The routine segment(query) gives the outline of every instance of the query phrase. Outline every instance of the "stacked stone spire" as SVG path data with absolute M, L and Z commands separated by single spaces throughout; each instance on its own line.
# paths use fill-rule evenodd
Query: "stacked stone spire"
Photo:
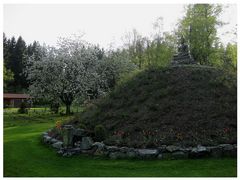
M 192 57 L 191 56 L 189 51 L 188 46 L 185 42 L 184 38 L 182 36 L 181 38 L 181 44 L 179 48 L 178 49 L 178 54 L 174 55 L 173 58 L 172 62 L 170 63 L 173 65 L 189 64 L 196 64 L 196 63 Z

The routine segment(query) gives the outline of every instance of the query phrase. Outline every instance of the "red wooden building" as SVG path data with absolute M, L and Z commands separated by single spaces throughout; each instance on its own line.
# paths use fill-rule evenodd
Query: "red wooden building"
M 30 99 L 30 96 L 26 94 L 18 94 L 8 93 L 4 93 L 4 107 L 20 107 L 21 103 L 24 101 L 26 101 Z

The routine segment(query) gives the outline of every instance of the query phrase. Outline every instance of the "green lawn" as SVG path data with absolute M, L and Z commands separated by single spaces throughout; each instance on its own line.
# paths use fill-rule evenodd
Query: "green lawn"
M 91 157 L 84 155 L 69 157 L 64 157 L 58 156 L 54 150 L 40 143 L 40 134 L 44 131 L 53 126 L 56 120 L 63 120 L 67 118 L 57 115 L 46 114 L 38 115 L 20 115 L 8 112 L 4 114 L 4 177 L 78 177 L 89 176 L 93 177 L 106 176 L 116 177 L 120 176 L 143 177 L 200 177 L 217 177 L 222 176 L 233 177 L 237 175 L 237 160 L 229 158 L 223 159 L 210 159 L 188 160 L 139 160 L 112 160 L 105 158 L 95 157 Z

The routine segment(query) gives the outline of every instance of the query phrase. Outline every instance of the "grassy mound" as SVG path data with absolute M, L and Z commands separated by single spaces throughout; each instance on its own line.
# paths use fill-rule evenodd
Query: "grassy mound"
M 100 124 L 104 126 L 108 132 L 108 136 L 104 143 L 140 147 L 155 147 L 164 144 L 179 144 L 187 146 L 200 144 L 205 145 L 213 145 L 221 143 L 236 143 L 237 139 L 237 98 L 236 75 L 225 72 L 219 69 L 195 65 L 195 66 L 168 67 L 163 69 L 155 68 L 149 69 L 138 74 L 129 80 L 117 87 L 109 96 L 90 105 L 82 114 L 70 122 L 77 126 L 83 123 L 90 129 L 94 129 L 94 126 Z

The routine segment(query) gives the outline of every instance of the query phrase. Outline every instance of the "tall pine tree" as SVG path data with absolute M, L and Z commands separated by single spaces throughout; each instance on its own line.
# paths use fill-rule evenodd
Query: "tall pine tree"
M 16 85 L 17 86 L 22 89 L 23 88 L 27 88 L 27 83 L 25 75 L 23 73 L 24 66 L 26 58 L 26 54 L 27 50 L 25 41 L 23 40 L 21 36 L 17 39 L 15 50 L 15 54 L 14 65 L 15 63 L 14 73 L 15 77 L 14 77 Z

